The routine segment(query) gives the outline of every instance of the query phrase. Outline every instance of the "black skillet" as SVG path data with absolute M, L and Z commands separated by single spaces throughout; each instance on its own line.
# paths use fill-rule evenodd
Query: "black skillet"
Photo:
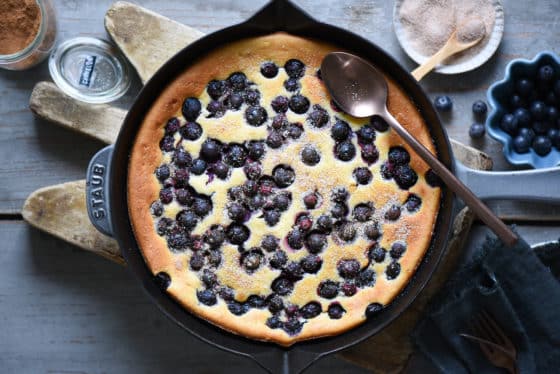
M 416 81 L 390 56 L 375 45 L 363 38 L 348 31 L 317 21 L 287 0 L 273 0 L 245 22 L 210 34 L 186 47 L 161 67 L 141 91 L 130 109 L 119 134 L 116 144 L 100 151 L 92 160 L 88 169 L 86 190 L 89 216 L 92 222 L 100 231 L 116 238 L 129 268 L 142 283 L 145 289 L 163 312 L 179 325 L 197 337 L 221 349 L 251 358 L 268 371 L 275 373 L 299 373 L 318 359 L 326 355 L 354 345 L 375 334 L 404 311 L 419 293 L 430 278 L 442 255 L 450 232 L 450 225 L 457 210 L 457 202 L 449 191 L 444 187 L 441 207 L 429 250 L 413 277 L 400 295 L 377 315 L 355 329 L 334 337 L 324 338 L 298 343 L 290 348 L 282 348 L 274 344 L 255 341 L 229 333 L 206 322 L 189 313 L 158 287 L 144 261 L 132 231 L 126 203 L 128 158 L 138 129 L 147 111 L 166 86 L 191 63 L 198 57 L 219 46 L 240 39 L 280 31 L 323 40 L 338 45 L 351 52 L 368 59 L 397 82 L 416 104 L 430 129 L 440 160 L 485 198 L 499 197 L 520 198 L 520 191 L 510 191 L 507 187 L 516 177 L 516 173 L 503 173 L 499 176 L 477 172 L 454 162 L 448 138 L 428 98 Z M 500 178 L 505 190 L 484 187 L 489 177 Z M 532 178 L 523 178 L 535 182 L 532 193 L 538 186 L 539 178 L 546 178 L 552 171 L 534 174 Z M 538 191 L 537 199 L 547 199 L 555 195 L 554 191 Z

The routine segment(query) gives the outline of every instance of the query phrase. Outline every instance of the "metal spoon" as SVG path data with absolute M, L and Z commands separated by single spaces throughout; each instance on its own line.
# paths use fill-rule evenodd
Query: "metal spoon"
M 322 78 L 334 101 L 347 113 L 356 117 L 369 117 L 377 114 L 384 119 L 396 133 L 408 143 L 411 147 L 433 170 L 452 191 L 462 199 L 465 203 L 483 222 L 487 224 L 504 243 L 512 246 L 518 240 L 517 236 L 479 199 L 424 146 L 401 125 L 389 112 L 386 105 L 388 88 L 384 76 L 368 62 L 357 56 L 343 52 L 334 52 L 327 55 L 322 62 L 321 69 Z

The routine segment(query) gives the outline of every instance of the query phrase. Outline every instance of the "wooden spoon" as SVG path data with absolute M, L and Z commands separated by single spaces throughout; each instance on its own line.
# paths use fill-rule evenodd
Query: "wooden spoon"
M 414 78 L 419 81 L 428 73 L 434 69 L 437 65 L 449 57 L 457 53 L 465 50 L 475 45 L 483 39 L 486 34 L 485 24 L 479 18 L 471 18 L 459 25 L 442 48 L 417 68 L 411 73 Z

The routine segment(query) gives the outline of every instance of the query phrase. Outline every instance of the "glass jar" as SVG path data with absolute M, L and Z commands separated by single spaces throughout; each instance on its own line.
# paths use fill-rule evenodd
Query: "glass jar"
M 12 54 L 4 55 L 0 54 L 0 68 L 12 70 L 24 70 L 36 65 L 48 57 L 55 43 L 57 30 L 56 19 L 52 0 L 36 0 L 41 16 L 41 22 L 37 34 L 32 42 L 23 49 Z

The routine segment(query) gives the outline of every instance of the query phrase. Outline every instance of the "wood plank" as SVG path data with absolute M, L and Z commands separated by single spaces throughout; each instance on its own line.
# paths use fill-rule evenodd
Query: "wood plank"
M 191 336 L 164 316 L 145 294 L 135 279 L 122 268 L 32 228 L 22 222 L 0 221 L 0 260 L 3 269 L 0 276 L 0 373 L 173 373 L 177 372 L 200 373 L 236 373 L 259 374 L 264 371 L 250 360 L 217 349 Z M 308 372 L 318 374 L 335 370 L 342 373 L 367 373 L 365 371 L 332 355 L 318 363 Z

